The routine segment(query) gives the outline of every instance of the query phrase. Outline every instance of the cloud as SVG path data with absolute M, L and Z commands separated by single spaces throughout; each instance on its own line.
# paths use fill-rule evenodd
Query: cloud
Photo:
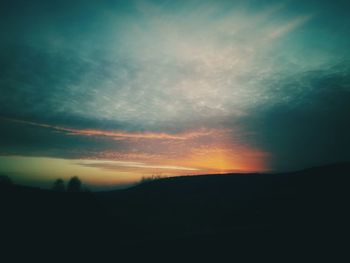
M 189 9 L 172 9 L 170 5 L 147 2 L 140 4 L 136 2 L 130 13 L 108 12 L 107 5 L 102 5 L 94 12 L 89 7 L 84 7 L 85 14 L 73 8 L 77 15 L 77 23 L 70 31 L 63 18 L 55 14 L 51 19 L 45 16 L 41 19 L 49 19 L 49 27 L 43 27 L 39 35 L 34 33 L 15 45 L 11 43 L 1 50 L 7 65 L 0 79 L 1 84 L 4 88 L 0 106 L 1 111 L 9 115 L 40 120 L 71 117 L 134 124 L 149 129 L 160 123 L 190 123 L 195 120 L 206 121 L 210 118 L 244 114 L 247 109 L 256 105 L 251 96 L 262 97 L 266 91 L 262 85 L 262 81 L 270 78 L 282 69 L 271 58 L 272 52 L 280 39 L 304 24 L 307 16 L 303 15 L 291 18 L 284 18 L 276 16 L 285 9 L 280 6 L 255 11 L 243 8 L 226 8 L 227 4 L 201 3 L 190 2 L 186 5 Z M 89 13 L 93 13 L 93 22 L 86 21 Z M 35 30 L 47 21 L 40 21 L 40 25 L 31 25 Z M 76 36 L 69 31 L 80 32 Z M 69 12 L 66 18 L 73 19 Z M 96 25 L 103 27 L 97 31 Z M 94 29 L 85 31 L 90 26 Z
M 245 126 L 245 131 L 254 131 L 254 136 L 244 139 L 257 147 L 265 150 L 271 154 L 268 166 L 276 170 L 290 170 L 319 165 L 326 163 L 336 162 L 349 160 L 350 156 L 348 150 L 350 146 L 349 134 L 350 130 L 349 116 L 350 110 L 350 63 L 345 62 L 319 71 L 312 71 L 281 80 L 276 85 L 276 89 L 292 89 L 297 91 L 295 98 L 281 96 L 281 101 L 269 107 L 262 108 L 242 121 L 241 125 Z
M 176 166 L 166 165 L 153 165 L 140 162 L 122 161 L 90 161 L 86 160 L 88 161 L 81 161 L 77 162 L 78 165 L 82 165 L 82 166 L 99 168 L 103 169 L 120 171 L 122 167 L 123 168 L 138 168 L 142 170 L 146 169 L 159 170 L 165 170 L 170 171 L 174 170 L 187 171 L 195 171 L 199 170 L 195 168 Z
M 155 169 L 163 170 L 167 168 L 171 172 L 189 169 L 193 172 L 200 173 L 209 173 L 236 171 L 252 171 L 265 170 L 265 159 L 269 155 L 261 151 L 253 148 L 241 141 L 241 135 L 239 131 L 235 132 L 235 139 L 233 129 L 200 129 L 184 132 L 168 134 L 163 132 L 159 133 L 150 133 L 110 131 L 101 130 L 94 132 L 44 124 L 35 123 L 26 121 L 11 120 L 2 118 L 0 122 L 1 132 L 0 141 L 3 147 L 2 155 L 19 155 L 42 156 L 82 159 L 109 160 L 123 162 L 132 162 L 136 168 L 134 161 L 138 163 L 138 169 Z M 125 171 L 125 166 L 119 168 Z
M 23 1 L 16 4 L 2 2 L 0 27 L 2 39 L 0 46 L 0 114 L 0 132 L 1 154 L 15 154 L 72 158 L 105 158 L 109 160 L 136 161 L 142 165 L 184 167 L 209 170 L 209 166 L 226 171 L 232 166 L 245 170 L 288 169 L 349 158 L 346 150 L 349 145 L 346 135 L 349 130 L 347 123 L 349 92 L 349 47 L 347 4 L 324 1 L 295 1 L 282 4 L 271 1 L 133 1 L 49 1 Z M 301 153 L 300 144 L 305 148 Z
M 108 130 L 86 129 L 78 129 L 48 124 L 22 120 L 16 119 L 5 118 L 0 116 L 0 120 L 38 127 L 41 128 L 45 128 L 64 133 L 68 135 L 92 136 L 101 137 L 110 137 L 116 140 L 139 139 L 149 139 L 172 140 L 185 140 L 192 139 L 197 137 L 218 135 L 225 132 L 224 130 L 204 129 L 204 128 L 193 131 L 172 134 L 163 132 L 130 132 L 119 130 Z

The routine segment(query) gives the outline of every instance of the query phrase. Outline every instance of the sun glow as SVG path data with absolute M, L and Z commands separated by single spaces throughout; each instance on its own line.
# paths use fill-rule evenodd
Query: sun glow
M 137 131 L 131 132 L 115 130 L 82 129 L 11 119 L 5 119 L 7 121 L 50 131 L 70 136 L 72 135 L 97 140 L 107 140 L 113 143 L 123 143 L 124 149 L 113 151 L 88 152 L 76 157 L 72 160 L 55 158 L 13 157 L 8 159 L 9 163 L 24 163 L 28 174 L 33 178 L 37 178 L 50 171 L 52 177 L 66 177 L 74 174 L 79 176 L 88 183 L 94 185 L 135 183 L 144 176 L 158 175 L 171 176 L 215 173 L 248 172 L 263 171 L 267 170 L 266 164 L 269 157 L 267 153 L 241 143 L 240 139 L 241 133 L 236 130 L 224 128 L 201 128 L 171 133 L 161 132 L 145 132 Z M 25 174 L 17 166 L 17 174 Z M 57 167 L 52 172 L 49 167 Z

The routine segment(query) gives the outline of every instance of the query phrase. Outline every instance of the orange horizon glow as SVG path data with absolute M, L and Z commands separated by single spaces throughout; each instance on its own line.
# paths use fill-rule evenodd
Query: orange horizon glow
M 104 151 L 92 153 L 87 152 L 87 156 L 82 156 L 71 160 L 83 160 L 74 162 L 74 166 L 62 163 L 67 167 L 63 170 L 67 173 L 75 170 L 80 171 L 83 178 L 85 172 L 90 175 L 85 179 L 90 183 L 97 185 L 110 183 L 114 184 L 134 182 L 145 176 L 157 175 L 170 176 L 229 173 L 238 172 L 246 173 L 251 172 L 264 172 L 268 170 L 267 166 L 269 154 L 253 147 L 241 143 L 235 131 L 227 129 L 206 129 L 202 128 L 176 133 L 154 132 L 132 132 L 115 130 L 79 129 L 19 120 L 7 119 L 14 122 L 54 130 L 68 135 L 110 138 L 112 142 L 121 141 L 126 144 L 127 148 L 116 151 Z M 83 169 L 77 169 L 80 165 Z

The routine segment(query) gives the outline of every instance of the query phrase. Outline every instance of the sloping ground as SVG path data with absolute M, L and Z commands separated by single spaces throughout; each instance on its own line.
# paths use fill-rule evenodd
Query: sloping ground
M 160 179 L 124 190 L 96 193 L 60 193 L 20 186 L 0 186 L 1 215 L 0 222 L 2 227 L 1 236 L 9 246 L 18 249 L 28 248 L 32 251 L 45 250 L 53 250 L 77 252 L 81 256 L 88 252 L 97 251 L 99 257 L 106 254 L 120 258 L 122 254 L 143 258 L 147 255 L 165 257 L 167 262 L 172 259 L 183 260 L 183 255 L 191 255 L 196 263 L 200 257 L 207 259 L 208 252 L 213 253 L 213 260 L 217 260 L 219 254 L 247 256 L 252 251 L 259 257 L 267 251 L 276 254 L 279 250 L 284 263 L 296 246 L 301 246 L 311 254 L 332 248 L 346 248 L 349 231 L 350 171 L 350 163 L 338 164 L 304 170 L 299 172 L 282 174 L 249 174 L 209 175 Z
M 339 224 L 345 220 L 349 198 L 350 172 L 350 167 L 349 163 L 333 165 L 309 169 L 294 173 L 280 174 L 247 174 L 209 175 L 186 177 L 178 177 L 162 179 L 140 185 L 124 190 L 99 194 L 99 198 L 106 207 L 118 220 L 118 224 L 131 226 L 134 231 L 149 237 L 187 236 L 197 234 L 222 232 L 245 228 L 277 228 L 286 226 L 290 228 L 311 227 L 317 227 L 328 223 Z

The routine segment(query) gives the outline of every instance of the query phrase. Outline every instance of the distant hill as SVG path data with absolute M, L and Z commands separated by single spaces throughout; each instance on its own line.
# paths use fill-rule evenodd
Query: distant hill
M 124 251 L 133 251 L 137 249 L 144 252 L 156 248 L 158 255 L 172 253 L 172 248 L 188 253 L 205 250 L 218 251 L 234 247 L 241 252 L 247 249 L 267 249 L 272 246 L 284 249 L 295 244 L 312 244 L 318 248 L 323 246 L 342 245 L 340 240 L 347 237 L 349 228 L 350 180 L 350 162 L 307 169 L 295 172 L 275 174 L 238 174 L 187 176 L 160 179 L 137 185 L 128 189 L 94 193 L 62 193 L 14 185 L 0 185 L 1 215 L 1 225 L 6 228 L 7 240 L 18 244 L 19 240 L 28 245 L 33 236 L 41 238 L 51 244 L 69 244 L 83 250 L 87 247 L 103 250 L 107 248 Z
M 168 227 L 171 221 L 171 231 L 178 234 L 182 232 L 186 233 L 218 230 L 234 227 L 245 227 L 253 225 L 275 226 L 293 222 L 301 224 L 312 221 L 316 224 L 343 211 L 349 201 L 350 171 L 350 162 L 306 169 L 301 171 L 281 174 L 236 174 L 189 176 L 166 178 L 144 183 L 128 189 L 97 194 L 101 201 L 116 215 L 132 224 L 146 228 L 164 228 L 160 233 L 168 235 Z M 138 218 L 143 218 L 142 222 L 138 222 Z M 325 211 L 332 214 L 325 215 Z M 128 217 L 120 216 L 124 214 Z

